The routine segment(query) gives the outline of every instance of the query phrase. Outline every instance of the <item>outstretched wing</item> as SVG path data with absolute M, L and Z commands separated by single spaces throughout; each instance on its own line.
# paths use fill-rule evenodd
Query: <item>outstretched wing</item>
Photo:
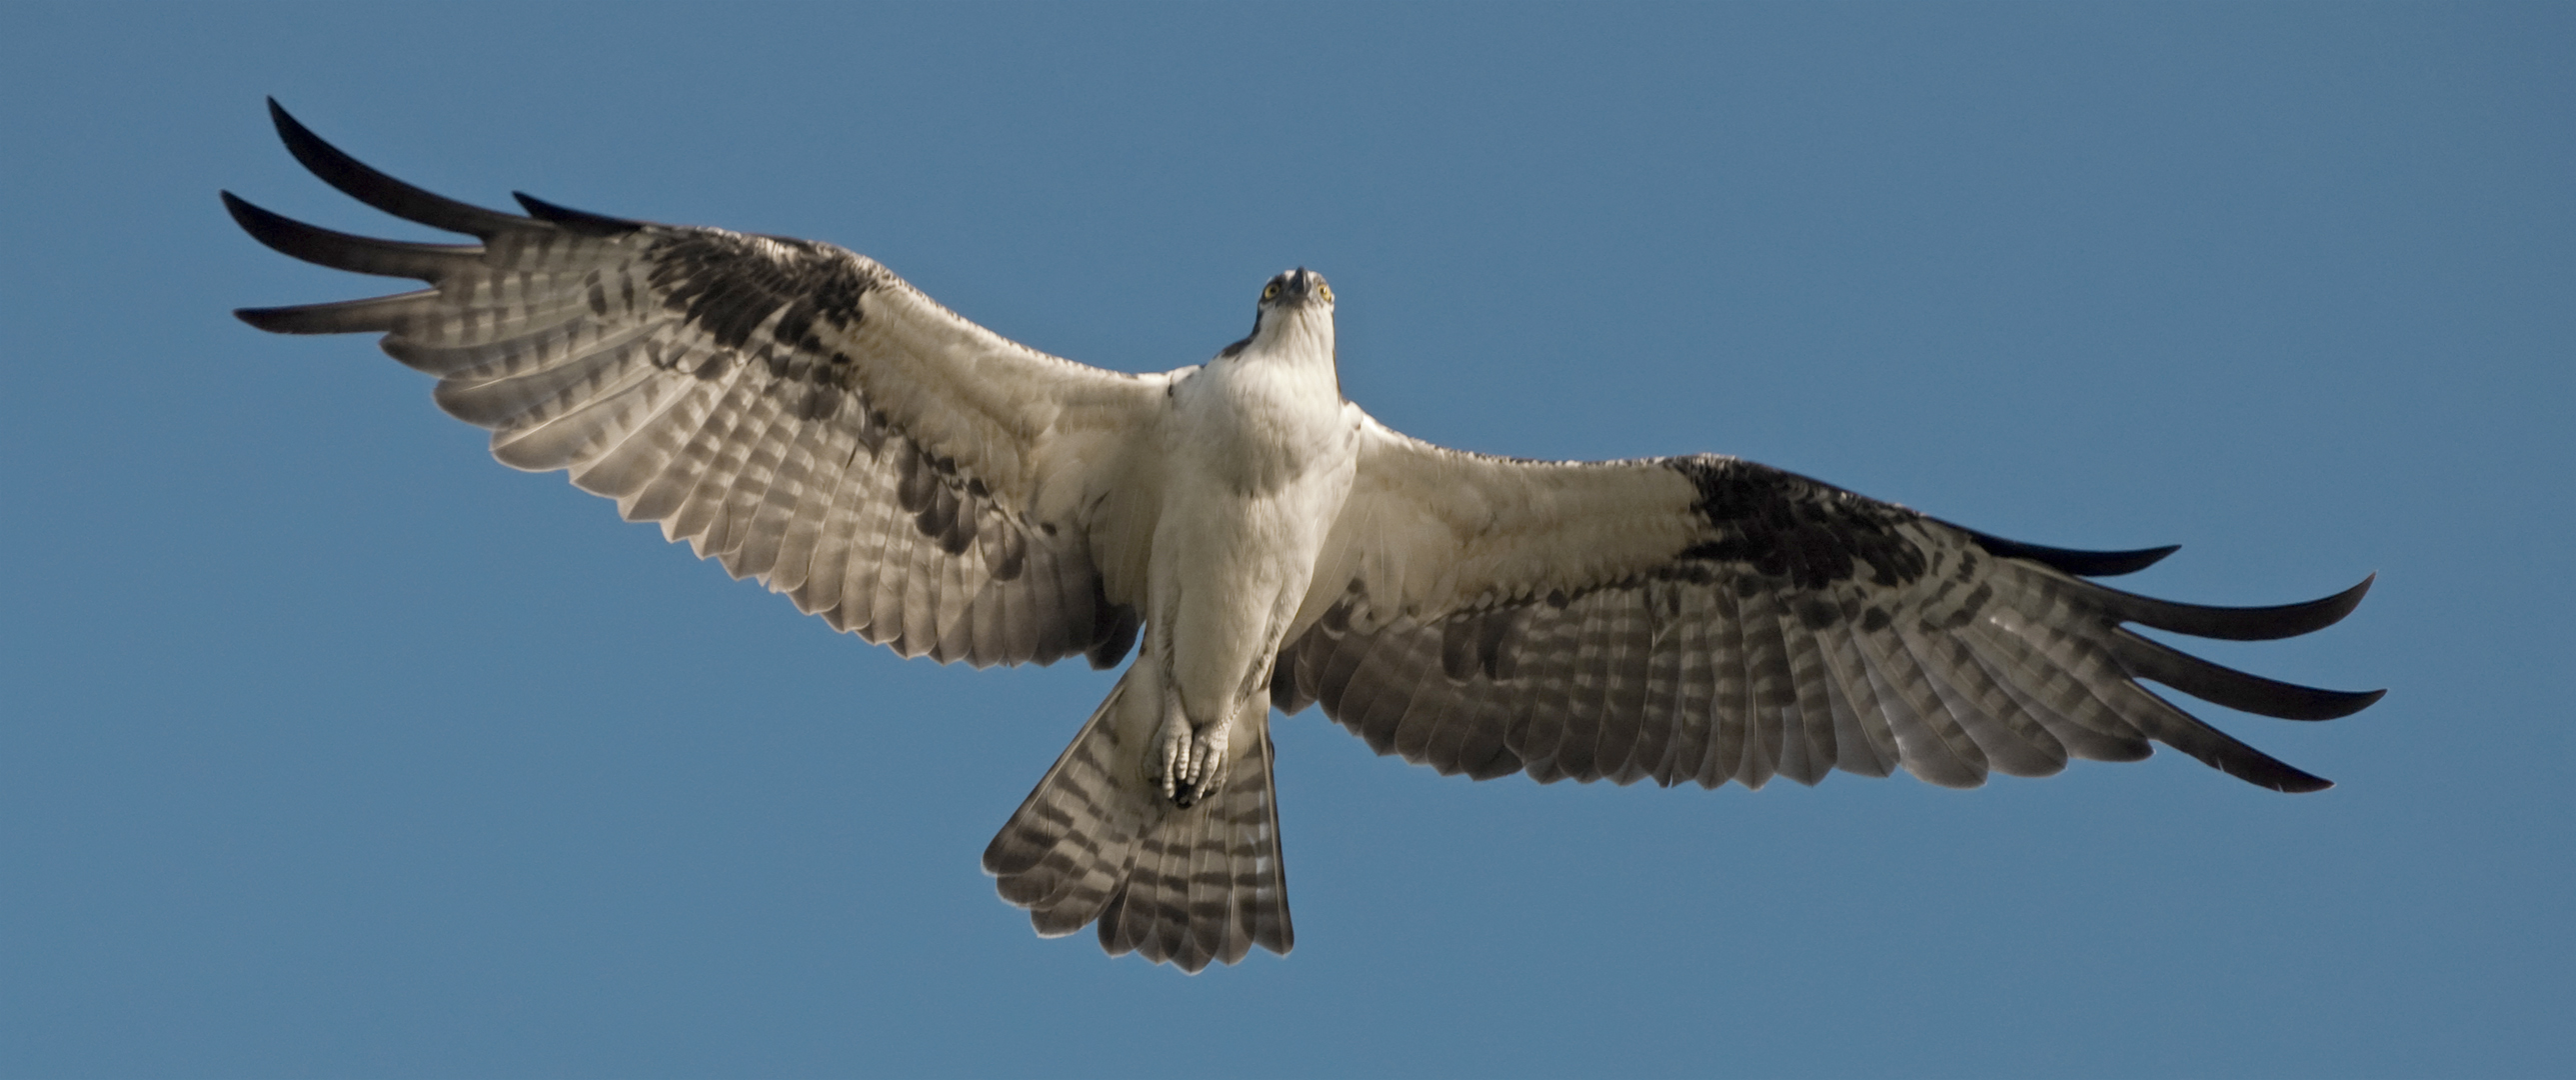
M 2082 580 L 2140 570 L 2174 549 L 2084 553 L 2005 541 L 1765 466 L 1714 455 L 1596 463 L 1529 462 L 1461 453 L 1412 439 L 1367 420 L 1355 487 L 1273 679 L 1273 702 L 1291 712 L 1313 701 L 1379 751 L 1481 779 L 1526 770 L 1533 778 L 1761 785 L 1776 774 L 1813 785 L 1833 768 L 1880 777 L 1900 766 L 1937 785 L 1975 787 L 1994 769 L 2013 775 L 2052 775 L 2071 757 L 2134 761 L 2159 741 L 2257 785 L 2293 792 L 2329 785 L 2224 735 L 2137 684 L 2146 678 L 2214 703 L 2269 716 L 2317 721 L 2352 714 L 2382 696 L 2280 684 L 2200 660 L 2133 633 L 2124 622 L 2209 638 L 2252 640 L 2291 637 L 2333 624 L 2357 605 L 2370 581 L 2316 602 L 2270 608 L 2215 608 L 2156 601 Z
M 283 333 L 381 332 L 386 353 L 439 379 L 435 398 L 448 413 L 491 430 L 494 456 L 522 470 L 568 470 L 577 487 L 615 499 L 627 520 L 654 521 L 738 577 L 754 577 L 840 628 L 911 655 L 982 664 L 1050 661 L 1081 651 L 1102 667 L 1124 655 L 1137 629 L 1134 600 L 1108 584 L 1094 552 L 1117 549 L 1130 525 L 1103 497 L 1130 467 L 1133 435 L 1161 394 L 1162 376 L 1124 376 L 1037 353 L 966 322 L 869 259 L 826 244 L 605 218 L 518 196 L 533 217 L 505 214 L 439 197 L 373 170 L 323 142 L 271 102 L 273 120 L 293 156 L 336 189 L 397 217 L 478 237 L 480 244 L 428 245 L 347 236 L 289 220 L 224 193 L 231 214 L 257 240 L 287 255 L 337 269 L 426 280 L 428 290 L 350 302 L 238 311 L 251 326 Z

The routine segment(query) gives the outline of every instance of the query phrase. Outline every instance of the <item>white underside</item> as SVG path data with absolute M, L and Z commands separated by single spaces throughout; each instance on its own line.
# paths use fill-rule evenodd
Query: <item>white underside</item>
M 1269 666 L 1307 593 L 1319 555 L 1352 487 L 1359 425 L 1344 411 L 1332 369 L 1330 313 L 1292 313 L 1237 356 L 1218 359 L 1174 386 L 1165 423 L 1163 484 L 1147 571 L 1147 650 L 1160 673 L 1159 704 L 1166 728 L 1157 770 L 1167 790 L 1220 781 L 1238 720 L 1254 734 L 1265 712 Z

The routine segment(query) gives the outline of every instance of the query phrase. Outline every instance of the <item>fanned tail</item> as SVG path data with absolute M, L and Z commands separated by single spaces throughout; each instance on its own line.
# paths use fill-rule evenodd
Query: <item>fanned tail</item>
M 1040 936 L 1062 936 L 1097 922 L 1100 943 L 1112 956 L 1132 952 L 1195 974 L 1213 961 L 1237 963 L 1256 945 L 1284 955 L 1294 946 L 1277 835 L 1265 698 L 1247 702 L 1235 728 L 1228 776 L 1213 796 L 1185 809 L 1174 806 L 1146 776 L 1144 755 L 1160 721 L 1152 663 L 1139 659 L 992 841 L 982 861 L 1003 899 L 1028 910 Z

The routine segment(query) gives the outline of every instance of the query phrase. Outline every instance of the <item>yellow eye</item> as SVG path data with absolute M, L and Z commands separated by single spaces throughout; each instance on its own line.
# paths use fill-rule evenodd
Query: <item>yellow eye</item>
M 1318 285 L 1318 293 L 1321 299 L 1328 304 L 1333 302 L 1333 294 L 1328 285 Z
M 1281 291 L 1281 287 L 1277 283 L 1273 282 L 1265 287 L 1262 296 L 1262 300 L 1271 300 L 1277 298 Z

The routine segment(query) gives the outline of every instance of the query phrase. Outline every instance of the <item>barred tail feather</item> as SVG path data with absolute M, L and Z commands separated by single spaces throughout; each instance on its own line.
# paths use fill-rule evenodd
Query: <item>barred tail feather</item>
M 1265 701 L 1246 704 L 1264 711 L 1236 721 L 1256 730 L 1237 734 L 1229 776 L 1213 797 L 1186 809 L 1165 809 L 1136 843 L 1128 872 L 1099 919 L 1099 939 L 1112 956 L 1134 951 L 1157 963 L 1167 962 L 1194 974 L 1211 962 L 1238 963 L 1254 944 L 1284 955 L 1294 946 L 1280 855 Z
M 1139 660 L 987 848 L 982 862 L 1004 900 L 1030 910 L 1032 924 L 1042 936 L 1062 936 L 1097 922 L 1100 943 L 1112 956 L 1130 952 L 1195 973 L 1214 961 L 1237 963 L 1256 945 L 1284 955 L 1293 945 L 1278 839 L 1265 697 L 1247 702 L 1237 725 L 1228 777 L 1213 796 L 1186 809 L 1175 807 L 1146 776 L 1144 757 L 1160 719 L 1153 664 Z

